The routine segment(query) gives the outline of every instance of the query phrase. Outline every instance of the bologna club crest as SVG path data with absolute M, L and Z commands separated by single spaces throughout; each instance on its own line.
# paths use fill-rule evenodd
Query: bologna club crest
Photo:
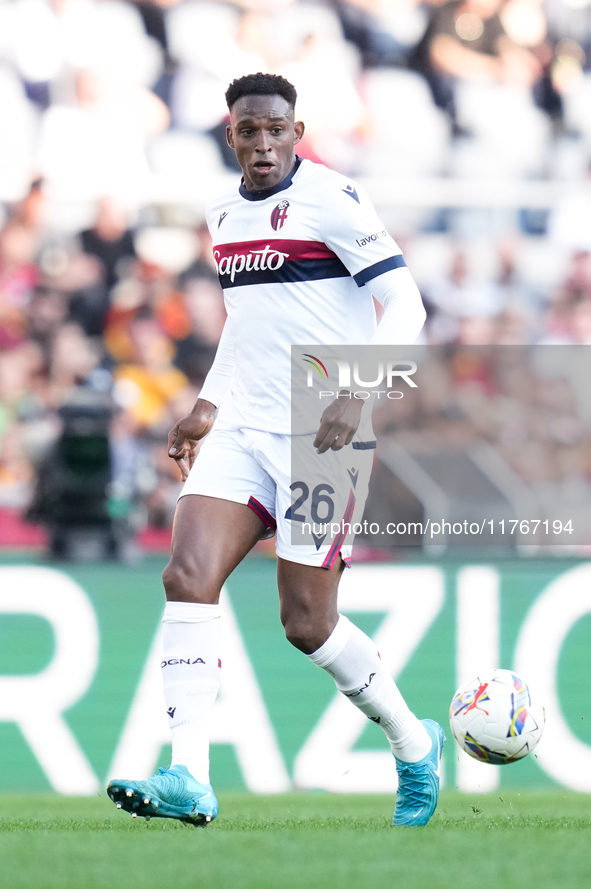
M 276 231 L 282 228 L 288 216 L 289 205 L 289 201 L 283 200 L 272 210 L 270 219 L 272 227 Z

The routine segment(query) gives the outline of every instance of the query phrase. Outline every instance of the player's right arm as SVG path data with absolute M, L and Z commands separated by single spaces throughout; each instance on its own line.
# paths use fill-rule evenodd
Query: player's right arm
M 216 410 L 229 386 L 234 369 L 234 346 L 227 319 L 222 333 L 214 361 L 201 390 L 200 396 L 191 412 L 176 423 L 170 432 L 168 438 L 168 455 L 176 461 L 181 471 L 183 481 L 185 481 L 195 460 L 197 443 L 208 434 L 212 427 Z

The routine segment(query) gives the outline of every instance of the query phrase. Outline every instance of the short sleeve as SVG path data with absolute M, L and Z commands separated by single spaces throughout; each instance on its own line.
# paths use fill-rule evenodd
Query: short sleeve
M 360 287 L 379 275 L 396 268 L 406 266 L 400 248 L 386 230 L 366 192 L 354 182 L 337 178 L 327 186 L 324 205 L 320 220 L 321 237 L 323 241 L 338 257 Z

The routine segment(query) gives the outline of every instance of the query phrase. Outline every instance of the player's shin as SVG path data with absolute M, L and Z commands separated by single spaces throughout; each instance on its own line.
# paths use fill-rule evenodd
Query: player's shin
M 211 713 L 218 692 L 221 662 L 220 657 L 220 605 L 180 602 L 168 602 L 165 609 L 162 632 L 163 646 L 163 655 L 161 664 L 167 717 L 172 732 L 172 766 L 183 764 L 195 779 L 203 784 L 209 784 L 209 746 Z
M 409 709 L 393 679 L 383 665 L 378 652 L 372 640 L 342 614 L 331 635 L 321 647 L 309 656 L 312 661 L 327 671 L 333 678 L 339 690 L 370 719 L 381 726 L 390 744 L 392 751 L 398 759 L 407 762 L 416 762 L 425 757 L 431 748 L 432 742 L 424 726 Z

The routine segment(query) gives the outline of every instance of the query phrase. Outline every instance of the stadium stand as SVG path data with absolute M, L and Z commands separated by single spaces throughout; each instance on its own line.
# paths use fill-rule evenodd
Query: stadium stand
M 425 343 L 458 344 L 591 343 L 591 184 L 591 3 L 580 0 L 429 0 L 317 0 L 241 0 L 237 4 L 216 0 L 1 0 L 0 11 L 0 395 L 0 543 L 45 542 L 44 531 L 23 521 L 36 515 L 37 475 L 64 429 L 64 406 L 100 396 L 112 398 L 110 510 L 148 540 L 166 540 L 180 482 L 163 449 L 169 427 L 192 403 L 211 362 L 224 320 L 223 302 L 211 262 L 202 210 L 210 194 L 237 175 L 223 140 L 226 116 L 223 94 L 229 80 L 253 70 L 275 71 L 292 79 L 300 94 L 299 114 L 309 125 L 301 152 L 365 183 L 419 283 L 429 311 Z M 497 36 L 490 45 L 474 48 L 493 14 Z M 433 90 L 434 77 L 445 83 L 449 102 Z M 472 54 L 457 68 L 457 47 Z

